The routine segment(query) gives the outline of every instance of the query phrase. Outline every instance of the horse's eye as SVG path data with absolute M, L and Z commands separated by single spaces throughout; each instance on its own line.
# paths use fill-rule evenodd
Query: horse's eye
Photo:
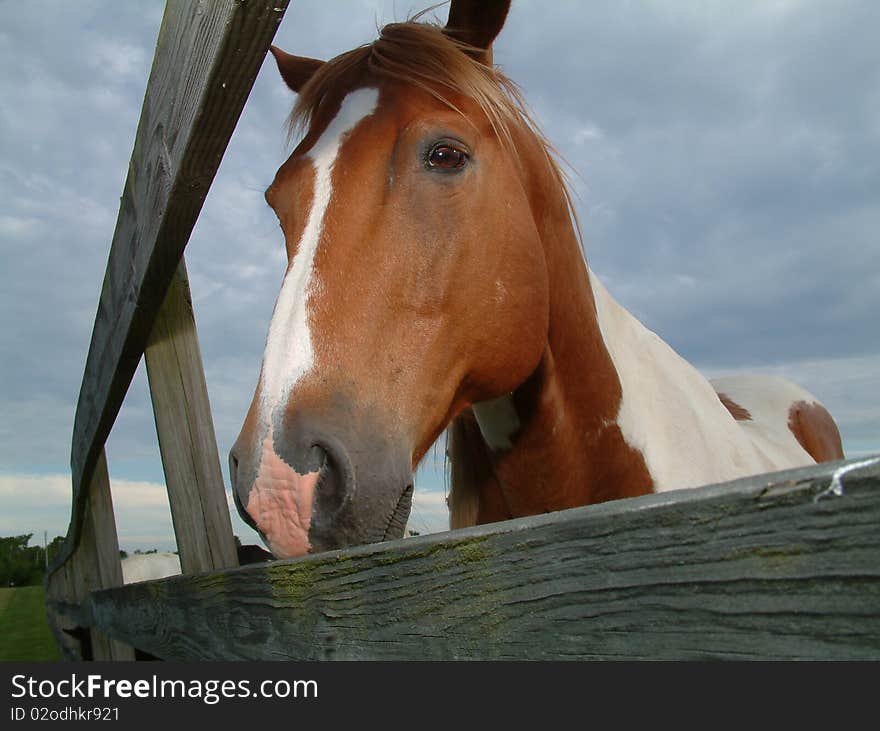
M 426 163 L 429 168 L 444 170 L 453 170 L 463 168 L 467 163 L 469 159 L 468 153 L 449 142 L 444 141 L 435 144 L 428 153 Z

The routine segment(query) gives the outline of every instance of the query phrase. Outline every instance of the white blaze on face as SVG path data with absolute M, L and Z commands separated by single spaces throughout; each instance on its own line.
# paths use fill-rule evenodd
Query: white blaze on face
M 305 157 L 313 162 L 315 172 L 312 205 L 295 256 L 285 276 L 271 320 L 263 362 L 260 406 L 261 420 L 264 427 L 270 425 L 272 411 L 278 403 L 286 402 L 295 384 L 312 368 L 314 361 L 312 337 L 309 326 L 309 299 L 316 287 L 314 268 L 314 261 L 323 228 L 323 221 L 332 196 L 332 170 L 342 143 L 347 135 L 366 117 L 374 112 L 378 99 L 378 89 L 364 88 L 349 93 L 344 99 L 337 114 Z
M 245 509 L 252 518 L 270 549 L 278 557 L 299 556 L 311 549 L 308 536 L 319 471 L 301 474 L 279 457 L 274 443 L 273 410 L 288 402 L 294 387 L 314 366 L 314 350 L 309 318 L 310 302 L 319 285 L 314 268 L 315 257 L 322 234 L 324 219 L 332 198 L 332 172 L 340 149 L 346 137 L 361 121 L 375 110 L 378 99 L 378 90 L 366 88 L 353 91 L 344 98 L 335 117 L 305 156 L 314 165 L 314 187 L 311 207 L 294 257 L 286 273 L 270 324 L 261 375 L 259 410 L 259 452 L 257 474 L 247 494 Z

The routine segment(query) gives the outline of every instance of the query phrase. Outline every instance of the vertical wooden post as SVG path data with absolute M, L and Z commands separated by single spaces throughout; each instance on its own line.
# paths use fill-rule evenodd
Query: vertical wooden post
M 105 451 L 102 449 L 89 489 L 88 507 L 79 550 L 74 560 L 74 570 L 82 593 L 75 598 L 82 603 L 88 591 L 122 585 L 123 581 L 118 541 Z M 111 639 L 92 627 L 91 633 L 93 659 L 98 660 L 111 660 L 134 659 L 133 648 Z
M 52 599 L 81 604 L 92 590 L 121 586 L 123 582 L 118 540 L 113 509 L 106 455 L 102 448 L 91 480 L 88 485 L 87 504 L 79 543 L 69 562 L 58 572 L 51 577 L 49 592 Z M 134 649 L 108 637 L 93 627 L 88 632 L 90 637 L 92 660 L 134 660 Z M 78 641 L 66 633 L 71 631 L 86 632 L 68 618 L 55 616 L 56 634 L 65 633 L 62 644 L 65 654 L 82 656 L 82 649 L 76 645 Z
M 175 533 L 183 572 L 190 573 L 233 567 L 238 563 L 197 335 L 185 262 L 182 258 L 152 329 L 145 355 L 149 383 Z
M 47 576 L 46 585 L 46 598 L 47 622 L 60 649 L 62 658 L 70 660 L 83 660 L 83 653 L 80 640 L 72 635 L 70 631 L 77 631 L 77 621 L 67 615 L 61 605 L 67 603 L 73 603 L 74 591 L 72 576 L 73 559 L 72 558 Z

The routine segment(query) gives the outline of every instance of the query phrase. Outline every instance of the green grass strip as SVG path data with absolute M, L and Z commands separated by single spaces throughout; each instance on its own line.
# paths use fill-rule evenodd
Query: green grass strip
M 54 661 L 59 659 L 59 652 L 47 623 L 46 616 L 44 590 L 42 585 L 16 588 L 0 588 L 0 661 Z

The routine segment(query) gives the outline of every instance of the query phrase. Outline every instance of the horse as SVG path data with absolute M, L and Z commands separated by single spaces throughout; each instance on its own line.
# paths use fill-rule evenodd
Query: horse
M 123 583 L 126 584 L 149 580 L 159 579 L 181 574 L 181 566 L 179 556 L 174 553 L 167 552 L 161 553 L 134 554 L 121 559 Z
M 811 394 L 787 380 L 755 375 L 709 380 L 615 301 L 587 264 L 565 177 L 548 140 L 541 133 L 516 86 L 493 65 L 492 45 L 505 23 L 510 3 L 452 0 L 445 26 L 415 19 L 382 27 L 377 40 L 325 62 L 270 48 L 283 80 L 298 95 L 289 123 L 302 137 L 264 194 L 283 230 L 288 262 L 269 328 L 258 384 L 229 460 L 234 500 L 243 519 L 258 531 L 273 554 L 280 558 L 402 537 L 411 505 L 414 468 L 446 429 L 451 529 L 668 490 L 694 487 L 844 456 L 838 429 L 827 409 Z

